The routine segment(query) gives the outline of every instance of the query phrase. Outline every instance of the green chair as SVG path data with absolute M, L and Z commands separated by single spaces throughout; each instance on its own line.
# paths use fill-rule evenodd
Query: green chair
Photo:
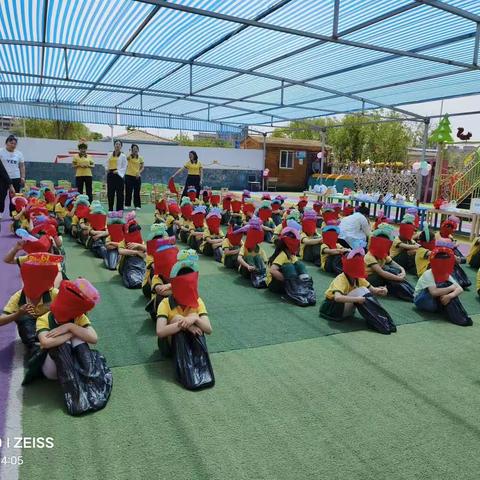
M 105 199 L 106 197 L 106 192 L 103 181 L 92 181 L 92 191 L 93 195 L 97 200 L 101 201 Z
M 166 185 L 161 183 L 156 183 L 153 185 L 154 195 L 154 201 L 155 201 L 159 200 L 166 190 Z
M 40 187 L 47 187 L 51 190 L 54 190 L 54 182 L 50 180 L 41 180 L 40 183 Z
M 140 192 L 140 196 L 143 201 L 145 197 L 146 201 L 151 202 L 153 198 L 154 193 L 154 189 L 152 184 L 150 183 L 142 183 L 141 186 Z
M 70 189 L 72 186 L 70 181 L 66 180 L 58 180 L 57 185 L 66 189 Z

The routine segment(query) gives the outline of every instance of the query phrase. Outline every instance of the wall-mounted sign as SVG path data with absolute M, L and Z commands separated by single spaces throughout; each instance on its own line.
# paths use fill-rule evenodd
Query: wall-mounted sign
M 306 159 L 306 151 L 296 151 L 296 157 L 298 160 L 302 160 Z

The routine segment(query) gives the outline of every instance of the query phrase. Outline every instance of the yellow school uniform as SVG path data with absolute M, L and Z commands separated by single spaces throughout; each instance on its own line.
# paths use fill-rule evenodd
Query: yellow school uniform
M 59 202 L 55 205 L 54 212 L 55 214 L 58 218 L 63 219 L 66 217 L 67 213 L 67 209 L 63 207 L 62 206 Z
M 223 265 L 225 262 L 225 251 L 228 250 L 233 250 L 240 249 L 243 245 L 243 243 L 242 243 L 238 246 L 233 246 L 228 238 L 229 237 L 225 237 L 222 243 L 222 247 L 221 245 L 223 251 L 222 260 L 221 260 Z
M 476 279 L 476 288 L 478 294 L 480 290 L 480 268 L 477 272 Z
M 206 316 L 208 315 L 205 304 L 201 298 L 198 298 L 198 308 L 188 307 L 183 308 L 182 306 L 178 305 L 173 296 L 167 297 L 169 298 L 164 298 L 160 303 L 157 310 L 157 317 L 161 317 L 167 319 L 167 324 L 170 324 L 173 319 L 176 315 L 186 316 L 192 313 L 196 313 L 200 316 Z
M 208 227 L 205 227 L 204 232 L 203 240 L 199 248 L 201 253 L 203 253 L 205 247 L 207 242 L 205 241 L 208 239 L 213 239 L 211 240 L 218 239 L 223 239 L 224 235 L 222 231 L 220 229 L 219 234 L 213 235 L 209 231 Z
M 327 254 L 326 251 L 326 250 L 331 248 L 326 245 L 326 244 L 322 244 L 320 249 L 321 267 L 324 271 L 327 259 L 329 256 L 328 252 Z M 337 243 L 336 246 L 337 249 L 343 248 L 341 244 Z
M 200 161 L 197 161 L 197 163 L 193 163 L 190 161 L 184 165 L 185 170 L 186 169 L 187 169 L 188 175 L 200 175 L 200 170 L 202 167 L 202 165 Z
M 272 265 L 276 265 L 279 267 L 281 267 L 286 264 L 294 264 L 298 261 L 298 257 L 295 255 L 290 255 L 290 259 L 288 256 L 285 252 L 281 251 L 275 258 L 272 263 Z M 272 280 L 272 276 L 270 268 L 267 269 L 266 284 L 268 285 L 270 284 Z
M 343 295 L 348 295 L 352 291 L 357 288 L 362 287 L 370 288 L 370 283 L 365 279 L 356 279 L 352 284 L 344 273 L 340 273 L 331 283 L 325 293 L 325 297 L 330 300 L 334 300 L 335 295 L 336 291 Z
M 127 164 L 126 175 L 132 176 L 136 176 L 135 177 L 140 175 L 140 171 L 142 168 L 144 164 L 144 159 L 140 156 L 134 158 L 134 157 L 129 156 L 127 159 Z
M 38 318 L 37 317 L 36 326 L 37 335 L 38 334 L 44 331 L 51 331 L 50 322 L 50 312 L 48 312 Z M 83 315 L 77 317 L 73 319 L 73 323 L 81 327 L 85 328 L 91 326 L 90 320 L 88 318 L 85 314 L 81 314 Z
M 77 168 L 75 168 L 75 176 L 92 176 L 92 169 L 94 166 L 94 161 L 92 157 L 88 155 L 84 157 L 80 157 L 78 154 L 73 157 L 73 166 Z
M 371 252 L 367 252 L 364 258 L 364 261 L 366 266 L 366 270 L 367 276 L 369 276 L 375 273 L 372 269 L 373 266 L 377 264 L 382 268 L 386 265 L 390 264 L 392 262 L 392 258 L 389 256 L 383 259 L 378 259 L 371 254 Z
M 55 204 L 53 203 L 47 203 L 46 206 L 47 211 L 53 213 L 55 209 Z
M 393 242 L 390 251 L 390 257 L 394 258 L 395 257 L 403 252 L 403 250 L 400 246 L 400 244 L 414 245 L 416 242 L 412 240 L 402 240 L 398 237 L 396 237 Z
M 428 268 L 430 263 L 429 261 L 430 251 L 424 247 L 420 247 L 416 252 L 415 258 L 415 262 L 417 274 L 417 276 L 421 276 Z
M 320 238 L 319 236 L 315 234 L 311 236 L 306 235 L 304 232 L 301 232 L 301 240 L 299 252 L 299 258 L 303 259 L 305 247 L 306 247 L 305 243 L 304 242 L 303 243 L 304 239 L 310 240 L 314 239 L 318 239 Z
M 174 217 L 174 216 L 170 214 L 166 217 L 165 221 L 166 227 L 169 228 L 174 224 L 174 222 L 179 220 L 179 219 Z
M 3 313 L 10 314 L 18 312 L 21 306 L 29 302 L 29 299 L 23 294 L 23 290 L 19 290 L 11 296 L 7 303 L 3 309 Z M 49 311 L 51 302 L 54 300 L 58 293 L 58 289 L 52 288 L 42 296 L 38 304 L 34 308 L 35 313 L 34 314 L 35 317 L 39 317 L 43 315 Z
M 260 255 L 262 259 L 265 263 L 269 260 L 264 250 L 258 244 L 255 249 L 255 250 L 251 251 L 246 249 L 244 245 L 240 248 L 239 256 L 245 257 L 246 256 L 250 256 L 255 257 L 259 255 Z
M 470 263 L 472 259 L 472 257 L 477 255 L 480 251 L 480 237 L 477 237 L 472 244 L 469 252 L 466 258 L 468 263 Z

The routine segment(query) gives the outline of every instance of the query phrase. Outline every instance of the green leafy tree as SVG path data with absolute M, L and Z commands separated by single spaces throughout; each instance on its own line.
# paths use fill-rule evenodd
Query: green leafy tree
M 233 148 L 232 142 L 225 140 L 217 138 L 210 138 L 192 139 L 189 135 L 182 133 L 175 135 L 173 140 L 179 143 L 179 145 L 186 146 L 212 147 Z
M 20 119 L 13 124 L 12 132 L 22 137 L 25 133 L 27 137 L 73 140 L 78 140 L 83 138 L 87 140 L 99 140 L 104 137 L 100 133 L 91 131 L 83 123 L 75 122 L 68 122 L 53 120 L 27 119 L 24 120 Z
M 288 127 L 274 129 L 273 136 L 317 140 L 321 140 L 321 127 L 335 127 L 326 129 L 326 143 L 331 147 L 335 163 L 340 164 L 359 163 L 369 159 L 374 163 L 382 162 L 386 163 L 405 162 L 407 155 L 407 148 L 415 143 L 415 133 L 406 122 L 402 122 L 400 115 L 393 113 L 386 118 L 399 121 L 373 123 L 377 120 L 381 120 L 386 115 L 380 110 L 372 115 L 352 114 L 346 115 L 341 118 L 329 118 L 311 119 L 303 121 L 292 121 Z

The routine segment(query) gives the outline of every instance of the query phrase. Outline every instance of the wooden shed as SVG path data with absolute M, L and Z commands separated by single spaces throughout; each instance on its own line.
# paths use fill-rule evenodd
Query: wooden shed
M 322 149 L 320 141 L 273 137 L 266 136 L 266 151 L 265 168 L 269 168 L 269 177 L 273 177 L 278 179 L 278 189 L 282 189 L 292 191 L 303 191 L 308 183 L 308 179 L 315 170 L 320 168 L 317 155 Z M 251 149 L 263 149 L 264 136 L 260 135 L 249 135 L 242 143 L 242 148 Z M 326 147 L 327 159 L 330 148 Z

